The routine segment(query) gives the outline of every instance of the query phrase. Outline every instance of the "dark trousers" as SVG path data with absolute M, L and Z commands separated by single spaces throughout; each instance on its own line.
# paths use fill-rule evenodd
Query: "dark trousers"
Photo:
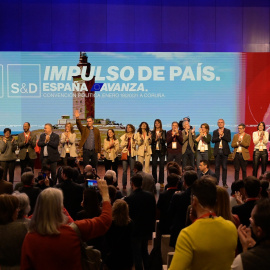
M 57 162 L 53 162 L 49 161 L 48 157 L 43 157 L 42 162 L 42 167 L 45 166 L 49 166 L 51 170 L 51 176 L 53 183 L 53 185 L 56 185 L 57 179 L 56 171 L 57 167 Z
M 235 174 L 235 181 L 239 180 L 239 175 L 240 169 L 241 167 L 242 173 L 242 179 L 244 180 L 246 177 L 246 171 L 247 165 L 247 161 L 243 159 L 242 153 L 236 153 L 234 160 Z
M 3 175 L 3 180 L 7 180 L 7 173 L 9 173 L 9 182 L 13 183 L 14 181 L 15 162 L 15 160 L 11 160 L 13 161 L 1 161 L 1 166 L 3 169 L 4 170 Z
M 161 151 L 156 150 L 152 155 L 152 173 L 154 180 L 155 178 L 155 183 L 157 183 L 157 169 L 158 159 L 160 160 L 159 167 L 159 183 L 162 184 L 164 183 L 164 171 L 165 157 L 166 156 L 161 154 Z
M 227 164 L 228 156 L 224 154 L 222 149 L 219 149 L 218 153 L 215 157 L 215 173 L 217 177 L 217 182 L 219 182 L 220 178 L 220 166 L 222 166 L 222 179 L 223 185 L 226 185 L 227 179 Z
M 146 270 L 150 269 L 149 262 L 148 243 L 148 237 L 146 236 L 135 236 L 131 238 L 133 239 L 132 240 L 133 253 L 135 268 L 137 270 Z
M 106 158 L 104 159 L 105 171 L 109 170 L 113 170 L 116 174 L 117 180 L 118 178 L 118 158 L 114 158 L 116 159 L 114 161 L 110 160 L 107 160 Z
M 268 153 L 266 149 L 262 151 L 256 150 L 254 151 L 253 156 L 253 176 L 257 177 L 258 169 L 260 160 L 261 162 L 261 174 L 264 174 L 266 170 L 268 158 Z
M 180 152 L 174 152 L 172 153 L 168 153 L 167 160 L 168 162 L 173 161 L 174 161 L 179 164 L 180 167 L 181 165 L 182 153 Z
M 200 170 L 199 167 L 201 160 L 208 160 L 208 150 L 207 150 L 203 152 L 199 151 L 196 152 L 196 158 L 197 172 L 201 171 Z
M 27 151 L 25 159 L 23 161 L 21 158 L 20 163 L 21 169 L 21 173 L 22 175 L 26 167 L 31 167 L 33 172 L 34 172 L 34 167 L 35 159 L 30 159 L 29 154 Z
M 96 173 L 97 171 L 98 160 L 97 153 L 94 151 L 96 150 L 91 150 L 83 149 L 83 162 L 84 166 L 89 165 L 89 164 L 94 168 L 96 169 Z M 89 161 L 90 160 L 92 161 Z
M 183 170 L 185 166 L 186 167 L 189 163 L 195 170 L 195 166 L 194 157 L 195 156 L 191 149 L 187 148 L 185 152 L 182 156 L 182 166 Z
M 135 155 L 134 157 L 128 156 L 128 159 L 127 160 L 123 160 L 122 163 L 123 170 L 122 181 L 122 185 L 125 186 L 127 185 L 127 175 L 128 163 L 130 166 L 130 178 L 132 177 L 134 173 L 133 172 L 134 167 L 136 159 Z

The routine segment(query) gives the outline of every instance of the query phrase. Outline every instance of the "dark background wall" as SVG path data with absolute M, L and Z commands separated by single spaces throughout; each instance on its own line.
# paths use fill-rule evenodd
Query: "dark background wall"
M 270 0 L 158 0 L 28 0 L 0 0 L 0 51 L 151 51 L 214 52 L 269 52 L 270 34 Z

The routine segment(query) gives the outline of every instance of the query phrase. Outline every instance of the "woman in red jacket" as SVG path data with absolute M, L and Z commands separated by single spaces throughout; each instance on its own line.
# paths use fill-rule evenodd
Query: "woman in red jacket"
M 81 262 L 81 254 L 80 241 L 75 231 L 68 225 L 66 225 L 66 216 L 62 213 L 63 203 L 63 195 L 61 190 L 53 188 L 48 188 L 41 192 L 38 198 L 34 213 L 29 226 L 29 232 L 26 236 L 22 248 L 21 269 L 34 269 L 38 270 L 42 269 L 46 270 L 61 269 L 69 270 L 76 269 L 82 269 Z M 111 215 L 111 206 L 106 181 L 102 180 L 98 180 L 98 185 L 103 201 L 103 206 L 101 216 L 91 219 L 84 219 L 75 222 L 81 233 L 82 241 L 86 241 L 92 238 L 105 234 L 110 227 L 112 218 Z

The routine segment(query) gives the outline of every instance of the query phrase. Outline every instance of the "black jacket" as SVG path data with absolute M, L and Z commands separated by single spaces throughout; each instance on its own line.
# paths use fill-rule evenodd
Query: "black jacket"
M 223 152 L 225 156 L 230 154 L 230 150 L 228 142 L 229 143 L 231 140 L 231 131 L 228 129 L 224 128 L 224 135 L 220 140 L 219 135 L 218 129 L 213 131 L 212 143 L 215 143 L 214 150 L 214 155 L 215 157 L 218 153 L 219 149 L 219 144 L 222 139 Z

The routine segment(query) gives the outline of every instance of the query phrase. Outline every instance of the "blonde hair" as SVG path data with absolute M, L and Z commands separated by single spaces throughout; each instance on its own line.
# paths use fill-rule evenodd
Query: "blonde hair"
M 66 130 L 66 126 L 69 125 L 70 127 L 70 132 L 73 133 L 74 133 L 74 128 L 72 123 L 68 122 L 65 124 L 65 128 Z
M 217 199 L 214 210 L 217 216 L 220 216 L 227 220 L 234 222 L 234 220 L 231 212 L 229 195 L 226 189 L 220 186 L 216 186 L 217 190 Z
M 112 207 L 112 219 L 115 223 L 116 225 L 121 226 L 125 226 L 129 224 L 131 220 L 129 216 L 129 209 L 128 204 L 123 200 L 119 199 L 115 201 Z
M 66 222 L 67 218 L 63 213 L 62 209 L 63 207 L 63 194 L 60 189 L 52 188 L 48 188 L 43 190 L 38 197 L 32 219 L 31 219 L 29 227 L 29 232 L 36 232 L 42 235 L 51 235 L 60 234 L 59 227 Z

